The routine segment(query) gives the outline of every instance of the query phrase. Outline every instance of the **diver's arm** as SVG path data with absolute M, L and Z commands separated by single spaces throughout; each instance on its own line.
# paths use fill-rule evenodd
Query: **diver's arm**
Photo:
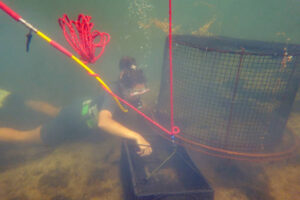
M 112 113 L 108 110 L 102 110 L 99 112 L 98 119 L 98 127 L 107 132 L 113 135 L 119 136 L 125 138 L 134 140 L 138 145 L 140 149 L 140 150 L 139 154 L 143 156 L 143 155 L 147 155 L 151 154 L 152 150 L 150 145 L 148 141 L 143 138 L 140 134 L 134 131 L 129 129 L 116 121 L 112 118 Z

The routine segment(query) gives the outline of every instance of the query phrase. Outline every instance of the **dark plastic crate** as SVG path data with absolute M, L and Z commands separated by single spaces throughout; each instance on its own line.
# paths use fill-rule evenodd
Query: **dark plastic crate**
M 166 162 L 161 169 L 147 180 L 146 177 L 156 168 L 173 152 L 174 148 L 169 144 L 163 144 L 159 143 L 158 146 L 153 145 L 153 151 L 152 155 L 145 157 L 141 157 L 136 154 L 136 146 L 128 141 L 123 142 L 121 161 L 121 173 L 124 191 L 124 199 L 127 200 L 212 200 L 214 197 L 214 191 L 200 172 L 195 166 L 184 149 L 178 146 L 176 152 L 172 158 Z

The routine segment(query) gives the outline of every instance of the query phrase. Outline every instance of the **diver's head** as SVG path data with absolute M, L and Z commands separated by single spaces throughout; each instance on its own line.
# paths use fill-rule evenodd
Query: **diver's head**
M 131 69 L 132 67 L 135 68 L 133 67 L 134 65 L 136 69 L 136 61 L 133 57 L 127 56 L 125 56 L 121 58 L 119 63 L 119 67 L 121 71 L 121 72 L 127 70 Z
M 143 94 L 149 91 L 149 90 L 146 86 L 146 77 L 145 77 L 142 69 L 137 69 L 135 59 L 130 57 L 123 57 L 120 61 L 120 68 L 121 70 L 119 82 L 119 90 L 123 98 L 130 103 L 139 108 L 142 106 L 140 98 Z

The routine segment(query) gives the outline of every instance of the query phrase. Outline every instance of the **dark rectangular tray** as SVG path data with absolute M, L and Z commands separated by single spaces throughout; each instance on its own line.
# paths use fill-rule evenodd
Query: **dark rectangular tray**
M 214 197 L 214 191 L 200 172 L 195 166 L 183 147 L 177 147 L 174 156 L 169 160 L 166 163 L 161 169 L 147 180 L 146 177 L 166 159 L 174 150 L 171 144 L 159 144 L 159 146 L 153 146 L 153 151 L 152 155 L 145 157 L 141 157 L 136 154 L 136 146 L 127 140 L 123 142 L 121 161 L 121 173 L 124 192 L 124 199 L 129 200 L 198 200 L 212 200 Z

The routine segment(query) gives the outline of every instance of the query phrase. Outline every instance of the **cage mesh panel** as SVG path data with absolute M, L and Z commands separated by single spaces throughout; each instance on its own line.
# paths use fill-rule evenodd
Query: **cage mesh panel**
M 173 47 L 174 120 L 176 125 L 180 126 L 182 136 L 202 144 L 224 149 L 242 152 L 264 152 L 268 151 L 277 144 L 281 138 L 299 83 L 299 67 L 295 61 L 298 55 L 294 56 L 291 62 L 287 62 L 286 66 L 282 63 L 283 55 L 278 55 L 279 47 L 274 54 L 265 55 L 262 47 L 257 47 L 259 53 L 252 49 L 245 49 L 245 54 L 241 53 L 242 44 L 229 47 L 231 43 L 227 41 L 226 48 L 217 49 L 213 50 L 198 44 L 198 38 L 190 36 L 187 43 L 185 36 L 175 36 Z M 169 121 L 169 57 L 166 43 L 165 56 L 161 85 L 161 89 L 157 105 L 160 115 L 163 116 L 164 122 Z M 199 39 L 217 48 L 213 38 Z M 270 53 L 270 46 L 267 53 Z M 191 39 L 196 43 L 191 43 Z M 217 38 L 216 42 L 221 41 Z M 239 46 L 238 50 L 235 46 Z

